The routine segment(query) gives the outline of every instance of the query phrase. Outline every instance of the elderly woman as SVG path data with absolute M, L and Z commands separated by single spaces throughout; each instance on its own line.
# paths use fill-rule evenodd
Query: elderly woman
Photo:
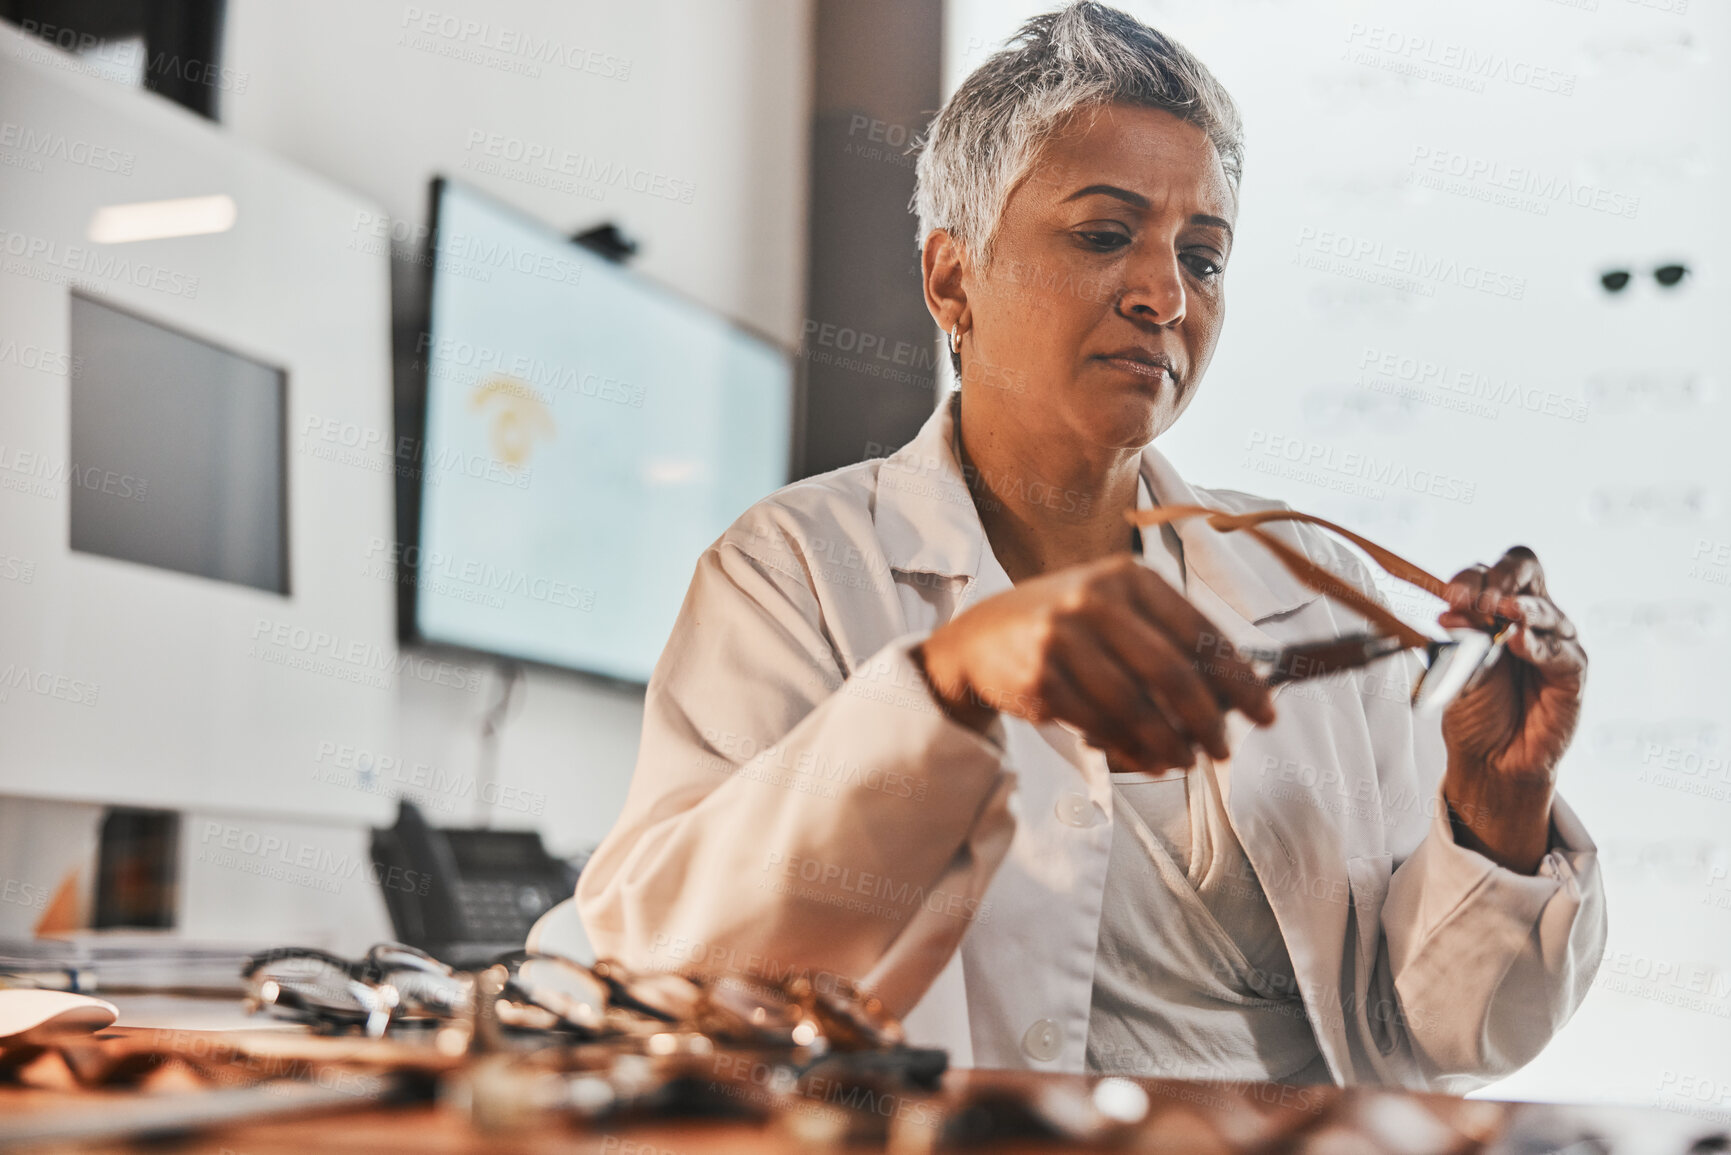
M 1238 662 L 1238 648 L 1329 638 L 1365 623 L 1292 578 L 1258 542 L 1189 519 L 1137 536 L 1126 513 L 1178 503 L 1249 512 L 1280 503 L 1189 485 L 1152 444 L 1196 397 L 1222 325 L 1242 154 L 1238 114 L 1222 86 L 1181 46 L 1120 12 L 1087 1 L 1036 18 L 965 81 L 935 119 L 918 165 L 924 299 L 947 336 L 961 385 L 899 452 L 795 483 L 756 505 L 704 553 L 648 691 L 640 757 L 624 814 L 582 874 L 577 903 L 595 949 L 635 965 L 848 976 L 878 992 L 918 1041 L 949 1047 L 957 1064 L 1291 1082 L 1378 1082 L 1463 1091 L 1532 1059 L 1583 998 L 1603 947 L 1604 908 L 1593 844 L 1553 786 L 1577 716 L 1587 660 L 1528 549 L 1456 575 L 1446 627 L 1515 621 L 1505 657 L 1436 719 L 1410 707 L 1415 655 L 1273 691 Z M 1320 531 L 1286 522 L 1271 529 L 1373 597 L 1364 568 Z

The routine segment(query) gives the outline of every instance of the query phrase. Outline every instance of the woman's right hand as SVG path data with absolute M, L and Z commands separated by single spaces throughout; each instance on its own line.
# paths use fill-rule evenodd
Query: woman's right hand
M 1262 725 L 1275 720 L 1269 688 L 1235 655 L 1212 624 L 1163 579 L 1127 553 L 1032 578 L 969 609 L 932 632 L 915 652 L 935 695 L 951 717 L 982 732 L 999 710 L 1037 722 L 1062 721 L 1079 731 L 1088 743 L 1136 769 L 1159 770 L 1192 766 L 1197 745 L 1217 759 L 1228 757 L 1224 715 L 1235 708 Z

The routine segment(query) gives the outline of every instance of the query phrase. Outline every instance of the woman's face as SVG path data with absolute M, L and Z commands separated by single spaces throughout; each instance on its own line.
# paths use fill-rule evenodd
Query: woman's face
M 1049 431 L 1055 422 L 1088 445 L 1139 449 L 1172 424 L 1188 405 L 1211 358 L 1224 316 L 1224 269 L 1230 252 L 1237 200 L 1214 148 L 1201 129 L 1164 111 L 1111 103 L 1091 118 L 1086 112 L 1049 140 L 1029 176 L 1012 191 L 1002 216 L 991 267 L 982 273 L 964 265 L 960 280 L 965 295 L 963 383 L 973 396 L 1013 420 Z

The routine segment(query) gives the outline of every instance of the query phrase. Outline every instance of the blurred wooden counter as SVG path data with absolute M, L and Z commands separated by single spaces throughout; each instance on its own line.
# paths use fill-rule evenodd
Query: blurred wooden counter
M 918 1152 L 935 1150 L 1020 1151 L 1099 1150 L 1225 1153 L 1229 1152 L 1436 1155 L 1482 1151 L 1522 1153 L 1569 1151 L 1574 1155 L 1615 1155 L 1618 1151 L 1710 1155 L 1731 1151 L 1731 1139 L 1720 1125 L 1684 1114 L 1639 1108 L 1558 1107 L 1494 1102 L 1370 1089 L 1116 1079 L 1101 1095 L 1102 1078 L 999 1071 L 951 1071 L 937 1094 L 895 1093 L 879 1101 L 853 1099 L 851 1113 L 821 1093 L 795 1102 L 812 1108 L 780 1111 L 767 1122 L 733 1119 L 653 1120 L 596 1130 L 557 1114 L 538 1114 L 522 1127 L 481 1130 L 457 1102 L 382 1105 L 330 1096 L 316 1108 L 272 1119 L 231 1122 L 190 1135 L 81 1142 L 53 1141 L 7 1146 L 6 1136 L 54 1118 L 118 1121 L 146 1099 L 168 1106 L 167 1096 L 210 1094 L 195 1090 L 59 1089 L 0 1084 L 0 1149 L 43 1151 L 165 1151 L 219 1155 L 318 1155 L 581 1152 L 615 1155 L 760 1155 L 817 1150 Z M 1114 1134 L 1111 1145 L 1089 1145 L 990 1130 L 1042 1096 L 1047 1116 L 1061 1118 L 1108 1097 L 1141 1103 L 1136 1087 L 1147 1094 L 1145 1121 Z M 223 1047 L 229 1032 L 176 1032 L 175 1043 Z M 115 1042 L 146 1040 L 152 1031 L 117 1027 L 104 1035 Z M 867 1121 L 848 1144 L 836 1127 L 840 1117 Z M 295 1098 L 277 1087 L 279 1110 Z M 956 1113 L 964 1101 L 976 1106 L 971 1118 Z M 938 1143 L 941 1125 L 949 1137 L 971 1141 Z

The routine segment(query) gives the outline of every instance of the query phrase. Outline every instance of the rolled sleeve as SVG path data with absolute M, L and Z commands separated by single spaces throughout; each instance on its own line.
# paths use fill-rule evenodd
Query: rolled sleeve
M 1606 920 L 1595 847 L 1573 811 L 1561 797 L 1553 799 L 1550 846 L 1534 876 L 1520 875 L 1457 843 L 1439 788 L 1433 821 L 1425 839 L 1392 877 L 1382 919 L 1399 999 L 1418 1057 L 1439 1087 L 1461 1091 L 1512 1071 L 1535 1056 L 1580 1004 L 1603 952 Z

